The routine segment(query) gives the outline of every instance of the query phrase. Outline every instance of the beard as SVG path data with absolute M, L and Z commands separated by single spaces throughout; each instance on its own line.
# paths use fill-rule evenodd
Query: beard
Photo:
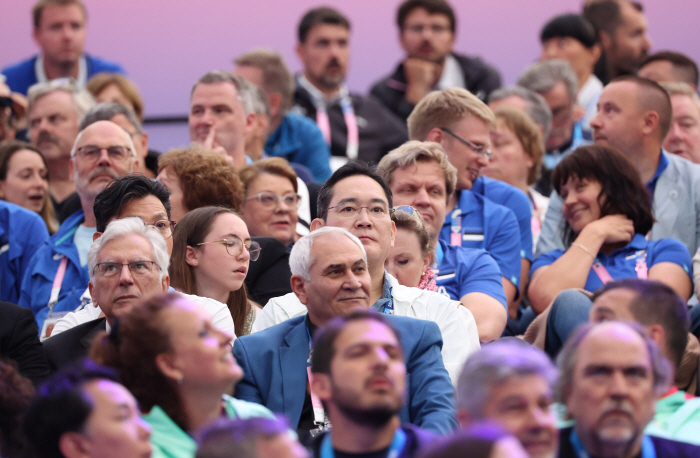
M 379 399 L 369 406 L 363 407 L 358 400 L 361 394 L 354 392 L 348 392 L 339 387 L 336 383 L 332 381 L 333 401 L 338 411 L 355 423 L 363 425 L 368 425 L 374 428 L 378 428 L 386 425 L 394 416 L 398 414 L 403 404 L 401 394 L 394 397 Z

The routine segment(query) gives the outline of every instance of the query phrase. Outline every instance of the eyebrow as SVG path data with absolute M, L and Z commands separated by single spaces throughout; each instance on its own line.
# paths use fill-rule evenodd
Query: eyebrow
M 358 203 L 358 199 L 356 198 L 347 198 L 339 201 L 338 205 L 341 205 L 349 203 Z M 380 203 L 385 205 L 389 205 L 388 204 L 384 199 L 378 198 L 372 198 L 371 200 L 370 198 L 370 203 Z
M 245 242 L 246 241 L 250 241 L 251 239 L 251 237 L 243 238 L 237 235 L 232 233 L 230 233 L 220 236 L 223 238 L 227 238 L 234 237 Z

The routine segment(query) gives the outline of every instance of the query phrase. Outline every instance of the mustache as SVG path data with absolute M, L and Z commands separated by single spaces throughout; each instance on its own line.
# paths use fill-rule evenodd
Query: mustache
M 37 144 L 44 142 L 51 142 L 55 144 L 59 143 L 58 142 L 58 139 L 54 136 L 47 132 L 43 131 L 41 131 L 37 139 Z
M 377 377 L 382 377 L 389 381 L 392 386 L 395 386 L 395 382 L 393 378 L 388 375 L 387 367 L 377 367 L 370 376 L 366 379 L 365 386 L 369 386 L 372 380 Z
M 622 412 L 628 416 L 633 417 L 634 412 L 632 407 L 628 401 L 622 400 L 614 400 L 609 403 L 604 409 L 600 416 L 601 418 L 615 411 Z
M 95 176 L 99 175 L 103 175 L 105 174 L 110 176 L 114 179 L 118 178 L 118 176 L 116 172 L 112 169 L 108 167 L 99 167 L 89 173 L 88 178 L 90 182 Z
M 327 68 L 329 68 L 333 66 L 338 67 L 340 67 L 340 63 L 337 58 L 333 57 L 328 63 L 326 67 Z

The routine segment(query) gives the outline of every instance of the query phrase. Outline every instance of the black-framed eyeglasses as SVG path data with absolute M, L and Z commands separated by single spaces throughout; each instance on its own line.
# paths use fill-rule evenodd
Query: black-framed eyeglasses
M 234 237 L 224 239 L 199 243 L 196 245 L 199 246 L 211 243 L 222 243 L 226 248 L 227 253 L 231 256 L 236 257 L 241 256 L 244 246 L 250 255 L 250 261 L 256 261 L 259 257 L 261 252 L 261 248 L 258 242 L 250 240 L 243 242 L 240 238 L 233 236 Z
M 111 146 L 103 148 L 93 145 L 86 145 L 77 149 L 74 156 L 80 157 L 82 161 L 92 163 L 98 160 L 101 155 L 103 150 L 106 150 L 109 158 L 116 162 L 122 162 L 134 156 L 130 147 L 118 145 Z
M 171 237 L 177 223 L 174 221 L 165 219 L 163 220 L 159 220 L 152 224 L 147 224 L 148 227 L 152 227 L 159 231 L 163 238 L 167 239 Z
M 282 201 L 287 207 L 294 208 L 299 208 L 301 196 L 295 193 L 289 193 L 282 196 L 270 191 L 265 191 L 250 196 L 245 199 L 245 201 L 257 199 L 263 207 L 270 208 L 274 208 Z
M 458 140 L 473 150 L 478 154 L 482 154 L 486 156 L 490 160 L 492 156 L 493 152 L 484 145 L 477 145 L 468 140 L 467 140 L 456 134 L 449 129 L 445 127 L 440 127 L 440 130 L 450 135 Z
M 154 267 L 160 268 L 155 261 L 148 261 L 143 260 L 139 261 L 133 261 L 128 263 L 106 262 L 96 264 L 92 274 L 98 273 L 102 278 L 112 278 L 121 274 L 124 266 L 128 266 L 130 272 L 133 277 L 145 277 L 149 275 L 153 272 Z

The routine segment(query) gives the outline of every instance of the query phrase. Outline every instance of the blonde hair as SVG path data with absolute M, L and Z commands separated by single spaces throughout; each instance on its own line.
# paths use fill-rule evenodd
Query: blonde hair
M 470 115 L 475 116 L 493 128 L 495 124 L 495 120 L 493 112 L 485 103 L 468 91 L 462 88 L 450 88 L 440 91 L 434 91 L 425 96 L 415 107 L 407 120 L 409 139 L 414 140 L 425 140 L 432 129 L 443 127 L 451 127 L 457 122 Z
M 446 154 L 443 148 L 440 144 L 433 142 L 424 142 L 412 140 L 407 142 L 390 152 L 381 159 L 377 167 L 377 171 L 387 183 L 391 186 L 394 173 L 398 167 L 402 169 L 410 165 L 416 165 L 420 162 L 428 162 L 433 161 L 437 163 L 442 170 L 445 178 L 446 198 L 448 200 L 455 190 L 457 181 L 457 169 L 450 163 Z
M 531 185 L 536 182 L 539 176 L 545 151 L 544 141 L 539 128 L 526 113 L 521 110 L 509 107 L 505 107 L 496 111 L 495 116 L 497 123 L 502 122 L 505 127 L 512 131 L 523 148 L 524 152 L 533 160 L 533 165 L 528 172 L 527 184 Z

